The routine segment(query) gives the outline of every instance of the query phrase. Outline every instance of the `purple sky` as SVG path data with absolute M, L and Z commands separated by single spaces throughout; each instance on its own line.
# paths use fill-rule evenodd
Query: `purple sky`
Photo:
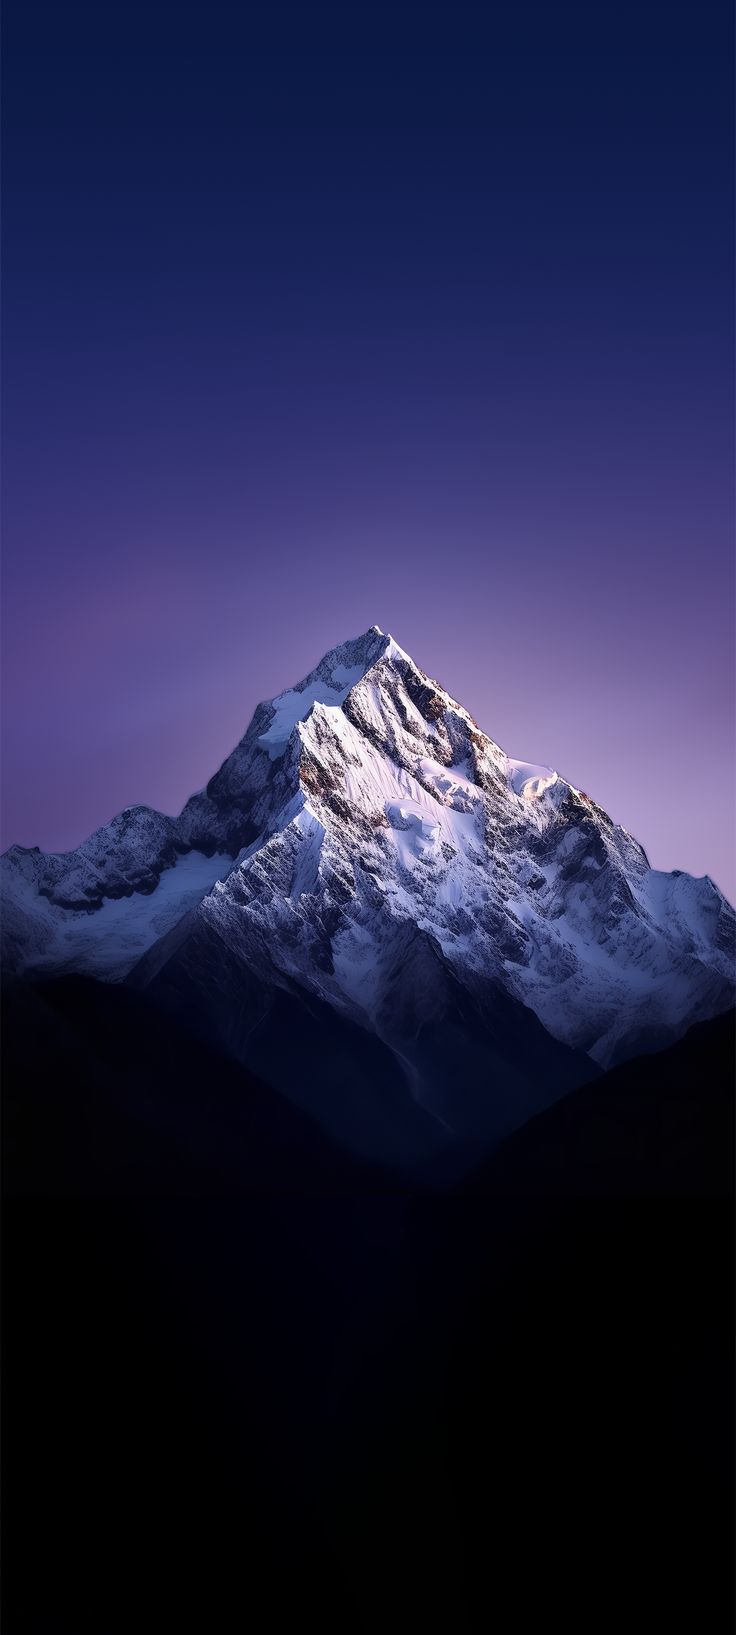
M 377 622 L 448 688 L 513 756 L 552 764 L 640 838 L 655 866 L 709 874 L 734 899 L 732 261 L 730 6 L 670 8 L 633 5 L 599 27 L 584 8 L 540 9 L 535 21 L 487 25 L 488 8 L 427 8 L 421 38 L 379 7 L 354 39 L 342 11 L 295 11 L 285 33 L 245 7 L 181 8 L 172 42 L 170 9 L 133 5 L 113 35 L 97 7 L 30 8 L 10 0 L 5 18 L 4 705 L 3 842 L 69 848 L 122 807 L 140 801 L 174 812 L 208 779 L 245 729 L 256 702 L 297 681 L 329 647 Z

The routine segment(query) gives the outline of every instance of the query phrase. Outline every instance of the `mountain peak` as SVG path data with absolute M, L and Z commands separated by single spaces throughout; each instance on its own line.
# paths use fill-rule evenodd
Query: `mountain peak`
M 270 710 L 271 716 L 266 730 L 258 734 L 258 742 L 267 752 L 272 761 L 282 757 L 294 728 L 305 719 L 314 705 L 340 706 L 350 691 L 388 650 L 390 639 L 374 625 L 361 635 L 347 640 L 328 651 L 313 670 L 300 681 L 259 707 L 259 711 Z
M 310 673 L 258 707 L 244 736 L 207 785 L 175 819 L 135 807 L 65 857 L 13 852 L 4 859 L 6 968 L 32 972 L 89 971 L 114 979 L 125 978 L 145 955 L 149 980 L 194 985 L 228 1048 L 250 1049 L 248 995 L 254 983 L 301 994 L 394 1051 L 421 1099 L 443 1123 L 464 1124 L 445 1096 L 449 1082 L 485 1080 L 488 1036 L 500 1040 L 499 999 L 530 1038 L 538 1024 L 562 1047 L 584 1052 L 602 1065 L 677 1037 L 690 1022 L 727 1006 L 732 994 L 733 912 L 710 884 L 651 870 L 642 848 L 591 800 L 546 766 L 511 759 L 390 635 L 375 625 L 329 650 Z M 494 1127 L 499 1131 L 546 1095 L 544 1075 L 511 1105 L 490 1084 L 478 1095 L 497 1099 Z M 432 1021 L 443 1007 L 454 1019 L 436 1048 L 456 1036 L 459 1054 L 438 1068 Z M 478 1056 L 464 1054 L 466 1036 L 485 1040 Z
M 414 677 L 423 682 L 426 678 L 411 657 L 388 633 L 384 633 L 378 625 L 373 625 L 360 636 L 348 639 L 328 651 L 312 671 L 285 691 L 260 705 L 254 718 L 261 727 L 263 712 L 270 712 L 267 726 L 257 734 L 257 741 L 273 761 L 281 758 L 295 728 L 306 719 L 316 705 L 332 708 L 343 706 L 349 695 L 381 661 L 385 660 L 409 667 Z M 245 739 L 251 738 L 252 722 Z

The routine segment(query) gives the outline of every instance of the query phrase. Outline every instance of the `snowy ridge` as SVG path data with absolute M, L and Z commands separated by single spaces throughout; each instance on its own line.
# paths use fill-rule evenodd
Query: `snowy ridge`
M 492 995 L 533 1012 L 552 1038 L 603 1065 L 676 1038 L 693 1022 L 725 1008 L 733 996 L 734 912 L 710 880 L 654 872 L 638 842 L 552 769 L 510 759 L 447 692 L 423 672 L 393 639 L 375 627 L 330 652 L 305 680 L 258 707 L 244 737 L 203 792 L 192 797 L 177 820 L 134 807 L 71 853 L 52 857 L 14 847 L 3 859 L 5 960 L 11 969 L 29 972 L 78 969 L 121 980 L 160 938 L 161 948 L 138 966 L 136 981 L 173 980 L 174 962 L 187 962 L 187 949 L 225 948 L 232 967 L 311 996 L 388 1044 L 422 1083 L 421 1040 L 436 1008 L 485 1015 Z M 167 939 L 179 920 L 183 929 L 170 958 Z
M 558 775 L 553 769 L 509 759 L 509 783 L 516 793 L 527 799 L 539 798 L 558 781 Z

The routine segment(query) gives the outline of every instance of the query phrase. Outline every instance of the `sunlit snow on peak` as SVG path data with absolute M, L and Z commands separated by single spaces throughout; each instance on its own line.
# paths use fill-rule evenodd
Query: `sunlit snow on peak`
M 304 720 L 314 705 L 320 703 L 329 706 L 338 706 L 343 703 L 349 691 L 361 678 L 364 672 L 363 666 L 359 665 L 350 668 L 338 663 L 333 670 L 330 682 L 318 679 L 301 691 L 289 690 L 273 700 L 275 714 L 267 731 L 259 736 L 258 741 L 267 751 L 271 760 L 276 760 L 283 754 L 290 736 L 297 723 Z
M 524 799 L 533 800 L 541 796 L 558 781 L 558 774 L 551 768 L 508 758 L 509 781 L 513 790 Z

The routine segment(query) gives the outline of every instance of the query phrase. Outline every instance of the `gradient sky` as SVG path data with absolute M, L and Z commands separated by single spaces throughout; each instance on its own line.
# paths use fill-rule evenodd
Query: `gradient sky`
M 209 777 L 245 729 L 256 702 L 295 682 L 330 646 L 378 622 L 453 693 L 513 756 L 553 764 L 642 840 L 655 866 L 707 873 L 736 897 L 733 821 L 732 23 L 730 3 L 575 5 L 269 5 L 5 0 L 3 691 L 3 842 L 69 848 L 125 805 L 143 801 L 172 812 Z

